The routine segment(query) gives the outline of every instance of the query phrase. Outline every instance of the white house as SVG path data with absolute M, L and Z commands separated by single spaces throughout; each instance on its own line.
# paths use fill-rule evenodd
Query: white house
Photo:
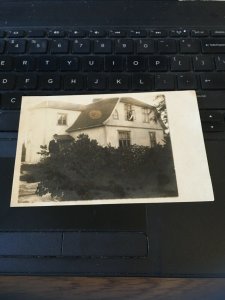
M 40 154 L 37 153 L 40 152 L 40 145 L 49 145 L 50 140 L 52 140 L 54 134 L 58 134 L 60 138 L 64 139 L 69 134 L 66 134 L 66 130 L 72 125 L 77 118 L 84 107 L 84 106 L 75 104 L 55 101 L 44 101 L 32 108 L 29 112 L 29 116 L 28 123 L 27 127 L 29 130 L 25 139 L 24 144 L 24 161 L 30 163 L 34 163 L 40 161 Z
M 82 133 L 87 134 L 92 139 L 97 140 L 100 145 L 105 146 L 110 145 L 113 147 L 125 146 L 134 144 L 153 147 L 157 144 L 163 144 L 164 134 L 164 126 L 161 120 L 157 116 L 156 108 L 138 100 L 128 97 L 122 97 L 120 98 L 98 99 L 94 100 L 94 103 L 87 105 L 85 109 L 80 114 L 71 127 L 67 129 L 68 133 L 75 138 Z
M 72 138 L 76 139 L 82 133 L 87 134 L 89 138 L 97 140 L 98 144 L 104 146 L 110 145 L 113 147 L 126 146 L 134 144 L 153 147 L 157 144 L 163 144 L 165 127 L 158 115 L 155 107 L 130 97 L 117 97 L 105 99 L 94 99 L 92 104 L 84 105 L 50 101 L 42 102 L 31 110 L 29 127 L 30 129 L 24 147 L 25 150 L 24 161 L 34 163 L 40 161 L 40 155 L 36 153 L 40 151 L 40 145 L 48 145 L 54 134 L 58 135 L 57 139 L 67 139 Z

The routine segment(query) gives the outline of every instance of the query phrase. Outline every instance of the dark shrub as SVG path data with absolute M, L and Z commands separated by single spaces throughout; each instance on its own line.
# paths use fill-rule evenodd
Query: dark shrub
M 60 150 L 55 154 L 50 156 L 46 148 L 43 146 L 40 153 L 42 158 L 38 165 L 39 175 L 39 182 L 36 194 L 41 196 L 47 193 L 51 193 L 52 197 L 57 197 L 63 200 L 79 200 L 96 199 L 96 194 L 100 199 L 142 197 L 148 197 L 164 195 L 167 190 L 177 193 L 176 183 L 171 146 L 169 142 L 169 137 L 166 138 L 164 146 L 157 145 L 156 147 L 152 148 L 136 145 L 123 148 L 103 147 L 98 144 L 96 140 L 91 140 L 86 134 L 81 134 L 76 140 L 69 143 L 60 145 Z

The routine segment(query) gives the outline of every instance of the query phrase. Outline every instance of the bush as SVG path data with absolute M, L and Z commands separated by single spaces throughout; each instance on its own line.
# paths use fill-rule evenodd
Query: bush
M 36 193 L 41 196 L 47 193 L 62 200 L 74 200 L 126 198 L 150 197 L 164 195 L 169 192 L 175 195 L 177 194 L 176 182 L 172 154 L 171 147 L 168 137 L 164 146 L 157 145 L 156 147 L 152 148 L 137 145 L 133 145 L 123 148 L 103 147 L 98 144 L 96 140 L 91 140 L 87 135 L 81 134 L 75 141 L 65 144 L 60 144 L 60 151 L 50 156 L 46 148 L 41 147 L 41 154 L 42 158 L 38 166 L 40 180 Z

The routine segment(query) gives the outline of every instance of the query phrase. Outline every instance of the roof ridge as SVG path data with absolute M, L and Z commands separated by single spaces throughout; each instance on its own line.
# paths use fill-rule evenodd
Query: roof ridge
M 113 97 L 103 98 L 99 98 L 93 99 L 93 102 L 89 104 L 101 102 L 107 100 L 119 99 L 121 97 L 117 96 L 119 97 Z M 99 100 L 96 99 L 100 99 L 101 100 Z M 97 101 L 96 101 L 94 100 L 98 100 Z

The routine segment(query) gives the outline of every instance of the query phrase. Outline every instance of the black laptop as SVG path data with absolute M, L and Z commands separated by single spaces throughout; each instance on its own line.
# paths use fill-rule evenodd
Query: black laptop
M 225 276 L 225 217 L 225 164 L 224 160 L 225 146 L 225 23 L 225 2 L 202 1 L 100 0 L 61 0 L 35 1 L 27 0 L 7 1 L 1 0 L 0 19 L 0 222 L 0 274 L 54 274 L 129 276 L 205 276 Z M 216 201 L 205 203 L 112 205 L 52 207 L 10 207 L 10 202 L 21 100 L 22 95 L 52 95 L 83 94 L 154 91 L 167 91 L 170 90 L 196 90 L 197 94 L 210 170 Z M 139 63 L 134 68 L 134 61 Z

